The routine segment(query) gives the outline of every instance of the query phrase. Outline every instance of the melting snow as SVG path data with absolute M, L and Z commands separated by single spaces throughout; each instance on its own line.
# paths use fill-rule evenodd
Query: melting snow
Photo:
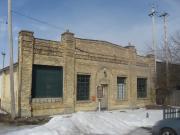
M 0 109 L 0 114 L 8 114 L 6 112 Z

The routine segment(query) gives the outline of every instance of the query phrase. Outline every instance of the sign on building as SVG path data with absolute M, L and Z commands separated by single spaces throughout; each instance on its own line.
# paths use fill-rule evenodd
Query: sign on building
M 97 85 L 97 98 L 99 99 L 103 98 L 103 88 L 100 84 L 98 87 Z

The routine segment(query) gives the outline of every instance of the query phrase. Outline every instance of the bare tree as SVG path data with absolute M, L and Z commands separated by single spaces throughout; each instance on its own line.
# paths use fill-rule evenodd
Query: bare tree
M 178 31 L 178 33 L 177 31 L 175 35 L 171 37 L 172 42 L 170 43 L 172 43 L 170 47 L 170 50 L 172 55 L 172 59 L 174 63 L 180 63 L 180 31 Z
M 166 57 L 164 45 L 161 45 L 157 46 L 156 52 L 157 64 L 157 68 L 156 66 L 157 71 L 156 88 L 157 103 L 162 104 L 166 104 L 170 101 L 167 100 L 170 98 L 168 98 L 172 91 L 178 87 L 180 80 L 180 31 L 178 31 L 169 39 L 168 46 L 168 59 L 169 63 L 168 70 L 168 85 L 167 82 Z M 147 49 L 149 53 L 153 51 L 152 48 L 153 47 L 148 46 Z

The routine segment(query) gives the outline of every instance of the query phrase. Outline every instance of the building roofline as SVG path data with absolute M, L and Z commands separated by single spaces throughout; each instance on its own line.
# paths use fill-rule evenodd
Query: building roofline
M 97 40 L 93 39 L 83 38 L 75 37 L 75 39 L 83 40 L 90 41 L 94 42 L 92 41 L 96 42 L 100 42 L 109 44 L 113 46 L 115 46 L 121 48 L 127 49 L 127 46 L 124 46 L 117 44 L 107 41 L 103 40 Z
M 9 66 L 7 66 L 2 69 L 0 69 L 0 74 L 5 71 L 8 70 L 9 70 Z M 15 68 L 16 66 L 17 68 L 18 63 L 19 62 L 17 62 L 13 64 Z
M 175 65 L 180 66 L 180 63 L 168 63 L 171 65 Z M 155 62 L 158 63 L 164 63 L 165 64 L 167 62 L 163 61 L 159 61 L 161 60 Z
M 60 43 L 60 41 L 48 39 L 40 38 L 35 38 L 37 37 L 33 38 L 36 40 L 40 40 L 52 42 Z

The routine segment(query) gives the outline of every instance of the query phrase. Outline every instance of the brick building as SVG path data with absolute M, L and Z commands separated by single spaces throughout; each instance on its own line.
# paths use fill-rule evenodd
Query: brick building
M 14 74 L 15 76 L 15 84 L 16 114 L 20 116 L 33 116 L 50 115 L 64 113 L 69 113 L 79 111 L 84 111 L 97 110 L 98 104 L 97 93 L 97 89 L 100 88 L 103 90 L 103 97 L 101 101 L 101 108 L 109 110 L 124 108 L 128 108 L 141 107 L 154 102 L 154 84 L 153 80 L 154 76 L 154 58 L 152 55 L 144 56 L 138 56 L 135 47 L 131 45 L 124 47 L 104 41 L 76 38 L 73 33 L 67 31 L 61 35 L 61 41 L 53 41 L 35 38 L 32 31 L 21 31 L 19 34 L 18 62 L 15 66 Z M 0 87 L 1 103 L 2 108 L 10 112 L 9 75 L 9 69 L 8 67 L 0 71 L 1 81 Z

